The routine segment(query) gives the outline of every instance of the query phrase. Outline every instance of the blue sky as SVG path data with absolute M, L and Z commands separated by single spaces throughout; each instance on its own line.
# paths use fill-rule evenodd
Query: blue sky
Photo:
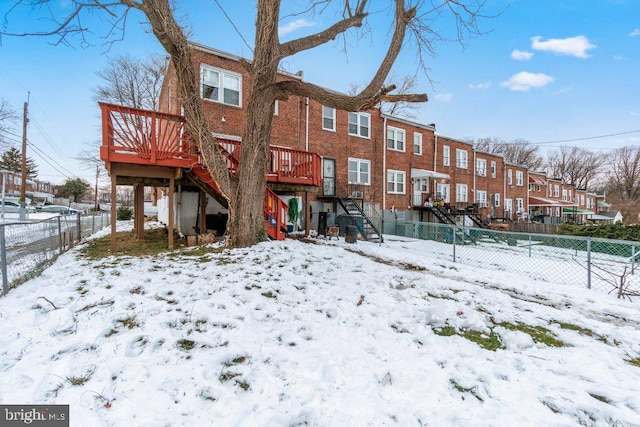
M 497 14 L 494 18 L 481 20 L 479 26 L 485 34 L 465 40 L 464 46 L 456 42 L 438 43 L 436 57 L 427 57 L 428 77 L 420 73 L 417 91 L 427 93 L 430 101 L 420 107 L 417 121 L 436 124 L 438 133 L 455 138 L 476 137 L 498 137 L 508 140 L 522 138 L 541 145 L 542 150 L 554 150 L 563 145 L 575 145 L 599 152 L 640 143 L 640 0 L 489 0 L 488 14 Z M 67 177 L 80 176 L 92 181 L 95 175 L 73 159 L 87 144 L 99 139 L 99 109 L 92 99 L 92 89 L 99 81 L 95 73 L 104 67 L 109 56 L 126 52 L 139 56 L 163 52 L 139 13 L 132 13 L 128 20 L 126 35 L 107 52 L 100 37 L 106 27 L 96 15 L 85 18 L 84 23 L 95 32 L 91 46 L 82 47 L 76 40 L 73 47 L 51 45 L 53 39 L 38 37 L 3 37 L 0 49 L 0 95 L 21 112 L 29 91 L 31 119 L 28 134 L 33 149 L 27 150 L 40 166 L 40 178 L 59 184 Z M 286 59 L 281 66 L 292 73 L 303 69 L 307 81 L 346 92 L 352 84 L 364 85 L 372 75 L 387 45 L 389 11 L 382 1 L 374 1 L 371 8 L 372 24 L 368 33 L 358 40 L 350 39 L 348 55 L 344 53 L 342 43 L 337 41 Z M 194 41 L 241 56 L 251 57 L 255 1 L 217 0 L 230 19 L 227 19 L 213 0 L 177 1 L 182 21 L 189 23 Z M 315 33 L 333 23 L 332 15 L 290 16 L 282 19 L 281 40 L 287 40 Z M 14 32 L 42 30 L 46 23 L 28 10 L 11 13 L 5 30 Z M 399 58 L 392 73 L 397 76 L 415 73 L 417 69 L 416 55 L 409 47 Z M 454 37 L 452 22 L 445 18 L 433 24 L 448 38 Z M 0 17 L 4 15 L 14 1 L 1 0 Z M 68 7 L 68 0 L 55 0 L 54 7 Z M 282 11 L 288 13 L 295 3 L 286 1 Z

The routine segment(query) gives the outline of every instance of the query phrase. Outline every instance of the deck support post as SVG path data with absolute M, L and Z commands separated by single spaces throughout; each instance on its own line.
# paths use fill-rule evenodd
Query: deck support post
M 305 232 L 305 236 L 309 236 L 310 232 L 310 222 L 311 224 L 309 213 L 309 200 L 308 193 L 306 190 L 304 193 L 304 216 Z
M 138 242 L 142 242 L 145 240 L 144 233 L 144 183 L 138 183 L 134 185 L 134 222 L 135 232 L 136 238 Z
M 168 210 L 168 246 L 169 250 L 174 250 L 174 203 L 175 181 L 175 176 L 170 177 L 168 200 L 169 209 Z
M 206 206 L 207 202 L 206 193 L 202 190 L 200 190 L 199 195 L 200 199 L 199 204 L 200 208 L 199 219 L 199 224 L 198 224 L 201 234 L 207 234 L 206 219 Z
M 117 218 L 116 203 L 116 187 L 117 177 L 114 173 L 111 176 L 111 232 L 110 251 L 112 255 L 115 255 L 116 249 L 116 222 Z

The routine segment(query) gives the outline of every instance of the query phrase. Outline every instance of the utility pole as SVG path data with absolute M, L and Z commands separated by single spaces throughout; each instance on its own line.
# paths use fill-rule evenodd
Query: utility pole
M 94 216 L 96 211 L 97 213 L 98 207 L 98 185 L 99 173 L 100 173 L 99 169 L 99 165 L 96 165 L 96 174 L 95 193 L 95 197 Z
M 24 104 L 23 117 L 23 129 L 22 148 L 21 171 L 21 182 L 19 203 L 20 205 L 20 212 L 19 216 L 21 221 L 24 221 L 26 218 L 26 199 L 25 195 L 26 191 L 26 164 L 27 158 L 26 154 L 27 138 L 27 125 L 29 120 L 28 117 L 28 106 L 29 94 L 28 99 Z

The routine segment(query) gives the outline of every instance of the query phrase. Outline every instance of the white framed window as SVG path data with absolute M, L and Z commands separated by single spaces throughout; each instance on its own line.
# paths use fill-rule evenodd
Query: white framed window
M 560 198 L 560 186 L 557 184 L 555 184 L 554 187 L 554 197 L 558 198 L 559 196 Z
M 524 210 L 524 199 L 522 198 L 516 198 L 516 206 L 517 212 L 523 212 Z
M 387 132 L 387 145 L 388 149 L 398 151 L 405 152 L 405 146 L 406 134 L 405 130 L 393 127 L 388 127 Z
M 535 183 L 529 183 L 528 187 L 529 191 L 535 191 Z
M 584 207 L 585 203 L 585 197 L 584 195 L 580 195 L 580 205 L 583 205 Z
M 422 155 L 422 134 L 414 132 L 414 154 L 418 155 Z
M 499 207 L 500 205 L 500 195 L 499 193 L 495 193 L 493 196 L 493 202 L 494 207 Z
M 361 112 L 348 112 L 348 131 L 349 135 L 353 135 L 365 138 L 370 138 L 370 114 Z
M 488 206 L 487 199 L 487 192 L 483 190 L 477 190 L 476 193 L 476 204 L 477 202 L 479 207 L 486 207 Z
M 201 97 L 207 100 L 240 107 L 242 104 L 242 75 L 202 64 L 201 67 Z
M 486 160 L 484 159 L 477 159 L 476 162 L 477 175 L 480 176 L 486 176 Z
M 443 166 L 450 166 L 450 147 L 446 145 L 443 145 Z
M 491 176 L 492 178 L 496 178 L 497 174 L 497 166 L 496 161 L 491 161 L 490 165 L 491 167 Z
M 568 195 L 567 189 L 562 189 L 562 199 L 563 201 L 567 201 L 569 200 Z
M 516 186 L 523 186 L 524 184 L 524 177 L 523 179 L 524 174 L 523 171 L 516 171 Z
M 513 200 L 511 199 L 506 199 L 504 200 L 505 206 L 505 211 L 512 212 L 513 210 Z
M 586 199 L 586 208 L 589 209 L 591 208 L 591 200 L 588 196 Z
M 467 169 L 468 167 L 468 153 L 466 150 L 456 149 L 456 167 L 458 168 Z
M 392 170 L 388 170 L 387 175 L 387 192 L 391 194 L 405 194 L 406 172 L 402 171 Z
M 450 201 L 450 185 L 448 184 L 437 183 L 436 186 L 437 198 L 441 199 L 444 203 L 449 203 Z
M 456 184 L 456 202 L 468 202 L 468 186 L 465 184 Z
M 513 185 L 513 171 L 512 169 L 508 169 L 507 172 L 507 177 L 508 185 Z
M 370 160 L 361 159 L 353 158 L 348 158 L 348 176 L 349 184 L 359 184 L 370 185 L 370 171 L 371 169 L 370 164 Z
M 330 107 L 322 106 L 322 129 L 335 132 L 336 128 L 335 129 L 336 119 L 336 112 L 335 108 Z

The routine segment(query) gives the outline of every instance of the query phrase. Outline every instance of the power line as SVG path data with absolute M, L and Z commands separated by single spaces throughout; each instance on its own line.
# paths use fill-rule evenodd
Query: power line
M 70 176 L 63 172 L 58 169 L 53 163 L 54 163 L 68 173 L 74 175 L 71 172 L 50 157 L 35 145 L 27 141 L 27 145 L 46 163 L 55 170 L 63 176 L 70 179 Z
M 224 15 L 233 27 L 237 33 L 251 52 L 253 53 L 253 49 L 252 48 L 245 39 L 238 29 L 234 23 L 223 8 L 218 1 L 219 0 L 214 0 L 214 1 L 218 6 Z
M 594 136 L 579 138 L 570 139 L 539 142 L 530 142 L 529 144 L 535 145 L 539 145 L 557 143 L 574 142 L 588 140 L 604 138 L 625 135 L 640 132 L 640 129 L 635 130 L 603 135 Z

